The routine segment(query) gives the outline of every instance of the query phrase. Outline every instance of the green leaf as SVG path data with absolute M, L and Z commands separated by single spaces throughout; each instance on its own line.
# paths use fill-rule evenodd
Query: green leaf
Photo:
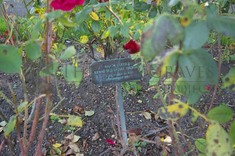
M 166 52 L 168 53 L 164 56 L 162 66 L 160 66 L 160 68 L 158 72 L 158 75 L 162 77 L 163 76 L 166 74 L 167 79 L 169 75 L 167 74 L 170 74 L 174 72 L 175 72 L 175 68 L 179 58 L 180 54 L 178 51 L 173 50 L 173 51 Z
M 41 20 L 39 20 L 33 27 L 30 32 L 31 32 L 31 40 L 35 40 L 39 38 L 41 30 L 42 30 L 43 21 Z
M 73 83 L 77 85 L 79 85 L 83 77 L 83 74 L 80 68 L 72 66 L 73 65 L 65 65 L 64 67 L 63 65 L 62 72 L 66 81 L 70 82 L 68 83 Z
M 185 33 L 185 38 L 183 43 L 184 47 L 186 50 L 195 49 L 201 48 L 204 43 L 208 40 L 209 34 L 209 29 L 207 27 L 207 23 L 204 21 L 193 21 L 187 28 L 186 26 Z
M 25 101 L 24 102 L 20 104 L 17 108 L 18 113 L 20 114 L 22 111 L 23 113 L 23 111 L 27 105 L 28 103 L 29 102 Z
M 46 17 L 48 18 L 50 22 L 62 16 L 63 15 L 63 11 L 59 10 L 55 10 L 55 11 L 48 13 L 47 13 Z
M 61 16 L 58 20 L 63 26 L 67 27 L 72 28 L 76 26 L 75 24 L 69 17 Z
M 56 75 L 55 74 L 59 66 L 58 62 L 53 62 L 49 64 L 40 71 L 39 74 L 41 77 L 50 76 Z
M 128 38 L 129 36 L 129 26 L 126 22 L 121 28 L 120 31 L 122 36 Z
M 99 33 L 101 29 L 100 23 L 98 21 L 94 21 L 94 19 L 91 24 L 92 29 L 95 33 Z
M 115 37 L 113 36 L 117 35 L 118 30 L 119 32 L 120 26 L 118 25 L 114 26 L 110 26 L 109 29 L 110 33 L 110 37 Z
M 229 137 L 225 130 L 216 122 L 214 122 L 209 125 L 209 126 L 206 133 L 207 152 L 206 152 L 208 156 L 231 156 L 233 152 L 233 148 Z
M 178 120 L 179 118 L 184 116 L 188 111 L 188 105 L 183 103 L 177 103 L 169 106 L 163 107 L 162 107 L 158 109 L 158 114 L 162 119 L 171 120 Z
M 179 57 L 179 73 L 180 77 L 178 80 L 177 79 L 175 92 L 179 94 L 181 94 L 187 96 L 188 100 L 187 102 L 190 104 L 196 103 L 198 101 L 202 94 L 206 92 L 205 86 L 209 85 L 213 85 L 218 83 L 217 75 L 218 75 L 217 65 L 212 57 L 206 50 L 202 49 L 196 49 L 198 50 L 187 51 L 189 52 L 184 51 Z
M 150 6 L 145 2 L 137 2 L 136 4 L 135 2 L 134 10 L 140 12 L 146 11 Z
M 72 57 L 72 56 L 76 54 L 76 50 L 74 46 L 71 46 L 69 47 L 64 51 L 60 57 L 61 60 L 65 60 Z
M 192 117 L 191 118 L 191 122 L 194 123 L 195 123 L 199 116 L 199 113 L 194 111 L 193 111 L 191 115 Z
M 184 95 L 187 97 L 187 103 L 192 104 L 196 103 L 202 95 L 204 90 L 205 86 L 200 84 L 200 85 L 195 84 L 191 84 L 191 82 L 181 77 L 182 78 L 180 78 L 176 81 L 175 88 L 175 94 Z
M 151 60 L 157 55 L 164 51 L 166 46 L 166 41 L 168 40 L 173 44 L 179 44 L 180 41 L 183 40 L 184 35 L 182 26 L 179 23 L 176 17 L 169 15 L 161 15 L 156 18 L 154 22 L 151 26 L 147 25 L 147 27 L 142 36 L 141 49 L 142 54 L 147 61 Z
M 14 130 L 16 122 L 16 116 L 14 115 L 15 116 L 11 116 L 6 126 L 4 128 L 3 126 L 4 136 L 7 137 L 8 137 L 13 130 Z
M 200 152 L 205 153 L 206 153 L 206 140 L 203 138 L 199 138 L 197 139 L 196 139 L 195 143 L 196 147 Z
M 26 52 L 26 56 L 30 59 L 34 61 L 34 60 L 38 59 L 42 55 L 40 46 L 35 42 L 28 42 L 25 47 Z
M 181 1 L 179 0 L 169 0 L 171 1 L 167 4 L 171 7 L 174 6 L 179 2 Z
M 209 119 L 214 120 L 220 123 L 223 123 L 227 122 L 232 119 L 233 115 L 233 110 L 229 107 L 223 104 L 221 105 L 216 107 L 210 110 L 207 115 Z
M 78 25 L 84 22 L 87 18 L 87 17 L 92 10 L 94 8 L 90 7 L 84 7 L 80 12 L 76 13 L 75 18 L 75 20 Z
M 157 14 L 157 8 L 155 7 L 153 7 L 150 11 L 148 15 L 149 18 L 154 18 Z
M 109 37 L 110 35 L 110 30 L 108 29 L 105 31 L 104 31 L 101 37 L 101 39 L 105 39 Z
M 217 32 L 222 33 L 222 34 L 230 36 L 235 38 L 235 17 L 223 16 L 211 16 L 209 17 L 208 18 L 208 26 L 209 24 L 212 28 L 213 29 Z
M 230 127 L 229 134 L 229 136 L 231 140 L 233 147 L 235 147 L 235 121 L 233 121 Z
M 160 79 L 157 75 L 154 75 L 149 81 L 149 86 L 156 86 L 158 83 Z
M 228 73 L 229 74 L 227 74 L 222 78 L 223 82 L 223 88 L 225 88 L 229 87 L 229 89 L 234 90 L 235 90 L 235 68 L 231 68 Z
M 198 49 L 187 52 L 185 51 L 179 58 L 179 72 L 182 77 L 189 83 L 192 85 L 202 85 L 217 84 L 218 82 L 217 76 L 218 74 L 217 66 L 213 58 L 206 50 L 202 49 Z
M 83 122 L 81 118 L 82 117 L 80 117 L 73 115 L 69 115 L 69 117 L 67 121 L 67 124 L 71 126 L 82 127 L 83 126 Z
M 14 46 L 5 45 L 1 44 L 0 47 L 0 71 L 8 73 L 20 73 L 22 63 L 22 59 L 19 53 L 18 52 L 17 48 L 13 47 Z

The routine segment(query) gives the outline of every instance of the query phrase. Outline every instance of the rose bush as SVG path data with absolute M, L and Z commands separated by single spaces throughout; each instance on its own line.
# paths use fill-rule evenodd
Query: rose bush
M 56 10 L 69 11 L 73 9 L 74 7 L 84 4 L 85 0 L 54 0 L 51 2 L 51 6 Z

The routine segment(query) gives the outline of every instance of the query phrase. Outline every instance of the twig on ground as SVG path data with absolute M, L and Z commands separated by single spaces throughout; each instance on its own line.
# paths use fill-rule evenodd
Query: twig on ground
M 0 145 L 0 154 L 3 148 L 3 146 L 5 142 L 5 140 L 3 140 Z
M 168 126 L 166 126 L 161 128 L 160 128 L 156 130 L 153 130 L 147 134 L 142 137 L 147 137 L 160 132 L 168 128 Z
M 101 156 L 102 156 L 109 152 L 112 148 L 113 147 L 109 147 L 109 148 L 105 150 L 105 151 L 98 155 Z

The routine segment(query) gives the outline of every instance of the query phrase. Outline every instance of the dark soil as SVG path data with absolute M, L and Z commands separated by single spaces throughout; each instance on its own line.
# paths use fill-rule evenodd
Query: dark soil
M 75 131 L 75 134 L 81 137 L 76 144 L 80 148 L 80 152 L 86 156 L 92 156 L 103 155 L 112 156 L 120 152 L 122 148 L 119 139 L 117 132 L 117 116 L 115 96 L 115 85 L 98 86 L 92 83 L 89 74 L 89 66 L 93 60 L 85 56 L 80 59 L 80 66 L 83 70 L 84 74 L 84 78 L 79 87 L 66 83 L 62 77 L 58 77 L 58 87 L 64 100 L 61 105 L 58 106 L 53 113 L 61 115 L 66 115 L 70 114 L 74 115 L 78 115 L 82 117 L 84 124 L 82 128 L 72 129 L 58 122 L 50 120 L 47 130 L 44 147 L 48 155 L 53 152 L 52 144 L 57 143 L 64 143 L 65 137 Z M 149 76 L 145 76 L 137 83 L 142 86 L 142 90 L 137 92 L 136 94 L 124 91 L 124 104 L 126 116 L 126 123 L 128 131 L 137 131 L 141 133 L 140 136 L 144 136 L 154 130 L 156 130 L 167 126 L 165 121 L 160 119 L 147 119 L 143 116 L 142 112 L 156 112 L 158 108 L 162 106 L 161 100 L 153 99 L 153 97 L 156 93 L 154 88 L 148 86 Z M 194 146 L 195 139 L 201 137 L 205 137 L 205 132 L 207 128 L 207 124 L 201 119 L 198 120 L 192 125 L 190 113 L 180 120 L 176 126 L 177 131 L 179 131 L 180 142 L 186 151 L 191 151 L 188 155 L 198 155 L 198 153 Z M 10 92 L 7 83 L 8 81 L 13 89 L 17 97 L 17 101 L 23 101 L 23 96 L 22 85 L 17 75 L 10 75 L 0 74 L 1 90 L 10 98 Z M 35 74 L 39 71 L 40 67 L 37 64 L 33 63 L 29 66 L 33 72 L 26 74 L 26 80 L 29 97 L 32 101 L 41 85 L 39 81 L 35 78 Z M 160 145 L 148 143 L 148 144 L 135 150 L 131 148 L 127 151 L 126 155 L 131 156 L 135 152 L 142 156 L 160 156 L 164 148 Z M 217 105 L 223 102 L 234 108 L 235 98 L 235 93 L 223 90 L 219 90 L 215 105 Z M 14 114 L 13 110 L 4 99 L 0 99 L 0 110 L 8 119 Z M 211 97 L 211 93 L 209 93 L 201 98 L 199 104 L 195 107 L 205 113 L 209 105 Z M 146 139 L 153 141 L 162 136 L 169 135 L 168 128 L 156 134 L 149 135 Z M 52 88 L 54 105 L 55 107 L 60 100 L 54 83 Z M 16 155 L 19 155 L 19 148 L 16 141 L 14 132 L 11 139 L 15 149 Z M 91 110 L 95 111 L 95 115 L 88 117 L 84 116 L 84 110 Z M 9 146 L 6 144 L 1 155 L 12 155 L 9 151 Z M 115 145 L 109 145 L 106 141 L 107 138 L 112 139 L 118 143 Z M 98 134 L 95 140 L 91 138 Z M 174 154 L 169 151 L 170 156 Z M 171 144 L 168 148 L 171 150 Z
M 80 59 L 80 66 L 83 70 L 84 74 L 84 78 L 79 87 L 67 83 L 58 75 L 58 87 L 64 100 L 53 112 L 60 115 L 78 115 L 82 117 L 84 124 L 82 128 L 72 129 L 58 122 L 50 121 L 48 126 L 44 144 L 43 145 L 47 155 L 52 155 L 53 151 L 52 144 L 57 143 L 63 144 L 65 137 L 73 132 L 77 135 L 81 137 L 76 144 L 80 148 L 80 152 L 86 156 L 113 156 L 120 152 L 122 149 L 117 132 L 117 115 L 115 95 L 115 85 L 97 86 L 91 82 L 89 71 L 89 66 L 92 62 L 91 58 L 85 56 Z M 156 90 L 148 85 L 149 76 L 145 76 L 137 83 L 142 86 L 142 90 L 135 94 L 124 91 L 124 103 L 126 118 L 126 123 L 128 132 L 133 131 L 141 132 L 140 136 L 145 136 L 153 131 L 167 126 L 165 121 L 160 119 L 147 119 L 143 116 L 142 112 L 156 112 L 162 105 L 161 101 L 152 97 L 156 94 Z M 184 154 L 192 156 L 199 154 L 194 145 L 195 138 L 204 137 L 208 125 L 200 117 L 193 125 L 191 122 L 191 116 L 188 114 L 177 122 L 176 128 L 179 133 L 180 142 L 185 150 L 192 152 Z M 11 99 L 11 94 L 9 90 L 8 82 L 13 89 L 19 103 L 24 100 L 21 81 L 17 75 L 7 75 L 0 72 L 0 90 Z M 28 93 L 30 100 L 34 99 L 38 94 L 39 91 L 43 86 L 40 81 L 35 76 L 41 68 L 37 65 L 41 63 L 27 63 L 28 68 L 34 69 L 32 73 L 27 73 L 26 78 Z M 126 156 L 133 156 L 135 152 L 142 156 L 161 156 L 164 149 L 169 149 L 169 155 L 173 155 L 171 145 L 166 147 L 149 143 L 136 149 L 131 148 L 127 151 Z M 227 90 L 220 89 L 216 97 L 215 106 L 224 103 L 235 109 L 235 93 Z M 200 98 L 199 104 L 194 106 L 199 110 L 205 114 L 211 101 L 212 91 Z M 13 109 L 4 99 L 0 98 L 0 111 L 9 119 L 14 113 Z M 26 10 L 22 10 L 22 3 L 13 2 L 15 4 L 8 9 L 9 13 L 16 13 L 21 16 L 26 15 Z M 169 135 L 168 128 L 162 131 L 149 135 L 146 139 L 153 141 L 163 136 Z M 52 88 L 54 105 L 55 108 L 60 100 L 55 85 L 55 80 L 53 80 Z M 15 133 L 13 133 L 10 139 L 12 142 L 14 150 L 17 156 L 20 155 Z M 10 144 L 6 142 L 0 155 L 5 156 L 9 156 L 13 155 L 10 151 Z M 228 64 L 224 63 L 222 67 L 222 73 L 225 74 L 231 66 L 234 66 L 234 61 Z M 93 110 L 95 114 L 89 117 L 84 116 L 84 110 Z M 106 142 L 107 138 L 114 140 L 118 143 L 112 146 Z M 2 131 L 0 135 L 1 142 L 4 140 Z M 34 145 L 33 144 L 30 155 L 33 155 Z M 92 139 L 98 133 L 99 137 Z

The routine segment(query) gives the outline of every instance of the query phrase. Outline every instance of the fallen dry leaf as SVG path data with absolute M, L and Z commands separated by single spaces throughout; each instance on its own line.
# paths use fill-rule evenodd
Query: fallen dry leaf
M 95 112 L 91 110 L 92 111 L 85 111 L 85 116 L 90 116 L 94 115 Z
M 96 132 L 92 138 L 92 141 L 95 141 L 99 139 L 100 137 L 98 132 Z
M 75 135 L 73 133 L 71 134 L 70 134 L 64 138 L 67 139 L 74 143 L 76 143 L 81 137 L 77 135 Z
M 85 109 L 79 106 L 74 106 L 73 111 L 74 113 L 78 113 L 83 114 L 85 113 L 84 110 Z
M 146 112 L 142 112 L 142 115 L 148 120 L 152 119 L 151 118 L 151 114 L 150 113 L 145 111 Z
M 77 144 L 70 142 L 68 146 L 74 151 L 72 152 L 79 153 L 80 151 L 80 149 Z

